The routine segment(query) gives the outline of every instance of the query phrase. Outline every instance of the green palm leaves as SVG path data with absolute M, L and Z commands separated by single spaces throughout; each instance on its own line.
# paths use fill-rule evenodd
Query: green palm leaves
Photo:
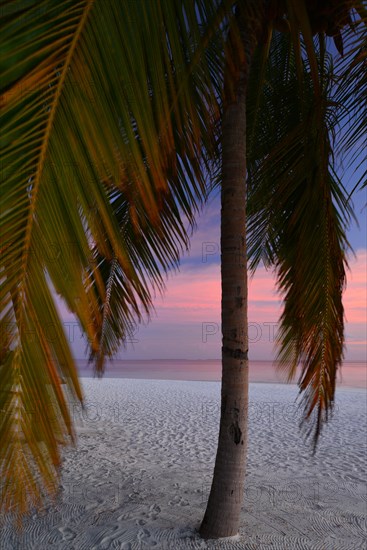
M 211 119 L 217 114 L 207 66 L 197 62 L 193 80 L 187 78 L 187 71 L 197 50 L 201 35 L 194 2 L 187 2 L 185 14 L 176 3 L 138 2 L 50 1 L 4 4 L 1 41 L 2 105 L 1 258 L 1 319 L 0 467 L 4 481 L 5 509 L 18 502 L 22 511 L 41 497 L 42 492 L 54 494 L 57 484 L 57 469 L 60 463 L 59 444 L 74 434 L 66 402 L 66 390 L 81 400 L 82 395 L 72 357 L 50 289 L 50 283 L 76 315 L 88 339 L 91 356 L 97 359 L 96 369 L 103 372 L 103 358 L 113 353 L 124 339 L 129 325 L 151 308 L 152 293 L 163 288 L 162 272 L 178 262 L 180 249 L 187 243 L 186 229 L 179 215 L 183 213 L 190 223 L 205 190 L 201 167 L 203 152 L 214 147 Z M 211 8 L 201 11 L 201 19 L 218 17 Z M 205 86 L 205 94 L 197 93 L 197 82 Z M 60 375 L 67 382 L 65 392 L 60 383 Z
M 349 246 L 346 237 L 346 231 L 353 213 L 343 186 L 335 171 L 335 140 L 340 130 L 338 126 L 341 113 L 345 116 L 346 105 L 340 101 L 341 94 L 331 57 L 326 53 L 323 41 L 317 54 L 319 82 L 319 93 L 315 92 L 314 85 L 307 64 L 303 62 L 302 87 L 299 83 L 294 52 L 288 39 L 278 34 L 274 36 L 266 69 L 264 87 L 259 99 L 250 93 L 248 100 L 250 145 L 249 162 L 249 253 L 252 270 L 261 262 L 274 268 L 277 276 L 277 285 L 284 302 L 278 337 L 278 359 L 289 380 L 295 377 L 297 365 L 301 365 L 302 369 L 299 385 L 305 407 L 304 421 L 309 420 L 307 433 L 312 433 L 316 445 L 321 428 L 333 405 L 337 372 L 342 362 L 344 347 L 344 315 L 342 296 L 346 281 L 347 253 Z M 252 78 L 256 79 L 260 57 L 255 60 Z

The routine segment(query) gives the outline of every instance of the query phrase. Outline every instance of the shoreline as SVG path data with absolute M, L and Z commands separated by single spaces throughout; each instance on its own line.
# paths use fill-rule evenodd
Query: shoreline
M 142 380 L 176 382 L 196 382 L 221 383 L 221 380 L 219 379 L 178 378 L 156 377 L 149 377 L 143 376 L 139 377 L 123 376 L 125 375 L 115 376 L 105 374 L 100 378 L 91 374 L 78 373 L 79 378 L 83 379 L 98 380 L 102 380 L 106 379 L 111 380 L 132 380 L 138 381 Z M 275 385 L 298 388 L 298 384 L 294 382 L 289 383 L 285 382 L 270 380 L 250 380 L 248 384 L 264 384 Z M 366 388 L 364 386 L 344 384 L 336 382 L 336 391 L 345 389 L 365 392 Z
M 220 382 L 222 374 L 221 364 L 220 360 L 201 360 L 197 361 L 187 360 L 120 360 L 107 361 L 103 378 L 112 379 L 134 379 L 200 381 L 213 381 Z M 277 368 L 272 361 L 250 361 L 249 366 L 249 383 L 263 383 L 289 385 L 296 385 L 301 372 L 298 368 L 295 378 L 288 384 L 285 374 Z M 367 391 L 367 368 L 363 362 L 345 362 L 338 370 L 336 388 L 361 388 Z M 84 361 L 77 361 L 78 373 L 83 378 L 94 378 L 93 366 Z

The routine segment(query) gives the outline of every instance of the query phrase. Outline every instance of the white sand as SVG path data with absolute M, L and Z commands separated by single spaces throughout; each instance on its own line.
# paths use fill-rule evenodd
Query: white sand
M 311 456 L 310 447 L 304 443 L 298 427 L 299 413 L 294 403 L 297 393 L 297 387 L 277 384 L 252 384 L 250 391 L 250 423 L 247 485 L 239 538 L 226 541 L 202 541 L 195 533 L 204 512 L 212 475 L 218 431 L 220 384 L 215 382 L 196 382 L 112 379 L 82 379 L 88 404 L 84 416 L 75 405 L 74 417 L 78 427 L 78 447 L 66 449 L 63 470 L 63 489 L 58 505 L 28 520 L 20 537 L 5 517 L 1 525 L 0 550 L 46 550 L 160 549 L 278 549 L 357 550 L 366 548 L 366 403 L 364 390 L 338 389 L 335 416 L 324 432 L 316 456 Z

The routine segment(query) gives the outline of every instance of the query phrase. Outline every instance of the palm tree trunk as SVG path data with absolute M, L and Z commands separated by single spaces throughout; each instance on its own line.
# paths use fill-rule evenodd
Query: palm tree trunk
M 246 189 L 245 185 L 246 165 L 246 150 L 245 139 L 246 117 L 245 95 L 241 94 L 238 103 L 228 107 L 223 120 L 223 174 L 221 196 L 221 266 L 222 288 L 222 379 L 220 431 L 212 486 L 206 512 L 200 530 L 201 535 L 207 538 L 225 537 L 237 534 L 243 498 L 247 445 L 248 393 L 248 368 L 247 293 L 247 282 L 245 228 Z
M 222 324 L 222 371 L 221 412 L 219 438 L 212 485 L 206 512 L 200 528 L 200 535 L 205 538 L 216 538 L 232 536 L 238 533 L 241 509 L 243 502 L 247 447 L 248 413 L 248 344 L 246 234 L 246 85 L 248 78 L 248 68 L 255 40 L 253 40 L 250 47 L 244 48 L 243 57 L 235 84 L 231 89 L 231 97 L 224 111 L 222 127 L 221 236 Z M 246 38 L 245 46 L 249 44 L 248 33 L 241 32 L 242 37 Z

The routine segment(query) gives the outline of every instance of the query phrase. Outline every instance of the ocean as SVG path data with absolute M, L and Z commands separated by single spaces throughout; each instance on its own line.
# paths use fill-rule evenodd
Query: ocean
M 221 381 L 221 360 L 186 360 L 178 359 L 146 360 L 122 360 L 116 359 L 106 363 L 105 377 L 114 378 L 148 379 Z M 344 362 L 337 378 L 337 386 L 367 388 L 367 375 L 366 362 Z M 276 383 L 286 383 L 283 373 L 278 371 L 271 361 L 253 361 L 250 364 L 249 378 L 251 382 Z M 88 361 L 78 360 L 79 373 L 81 377 L 93 377 L 93 365 L 88 365 Z M 293 382 L 297 383 L 298 375 Z

